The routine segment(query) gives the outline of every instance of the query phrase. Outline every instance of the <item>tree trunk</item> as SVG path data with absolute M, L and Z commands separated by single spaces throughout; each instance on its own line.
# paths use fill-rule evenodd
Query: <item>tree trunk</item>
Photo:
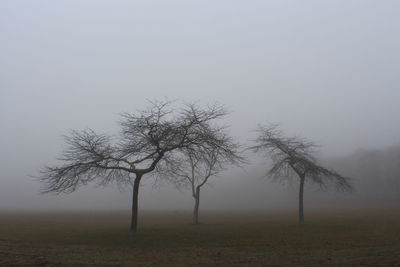
M 142 174 L 137 174 L 135 179 L 134 182 L 132 200 L 132 211 L 131 220 L 130 231 L 133 232 L 137 232 L 137 228 L 138 210 L 138 198 L 140 181 L 142 176 Z
M 199 207 L 200 203 L 200 187 L 197 187 L 196 190 L 195 195 L 194 193 L 195 202 L 193 214 L 193 224 L 197 224 L 199 223 L 198 214 Z
M 305 177 L 303 176 L 301 177 L 300 178 L 299 196 L 299 222 L 300 224 L 304 224 L 304 212 L 303 201 L 304 189 Z

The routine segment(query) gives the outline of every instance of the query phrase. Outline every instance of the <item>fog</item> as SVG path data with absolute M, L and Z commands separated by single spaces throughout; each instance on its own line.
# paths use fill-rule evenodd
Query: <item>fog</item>
M 100 188 L 88 186 L 68 195 L 41 195 L 39 182 L 33 178 L 42 166 L 55 163 L 64 146 L 63 135 L 74 129 L 92 128 L 97 131 L 112 134 L 118 133 L 118 121 L 120 112 L 134 112 L 147 106 L 146 99 L 179 99 L 204 104 L 217 102 L 226 106 L 231 112 L 226 121 L 231 135 L 247 147 L 255 136 L 254 130 L 258 123 L 278 122 L 288 135 L 301 135 L 319 144 L 321 161 L 357 179 L 356 193 L 349 195 L 317 192 L 314 187 L 306 187 L 305 207 L 315 205 L 315 198 L 320 205 L 344 204 L 357 206 L 368 201 L 370 189 L 363 179 L 370 181 L 375 170 L 368 160 L 369 171 L 365 171 L 356 151 L 376 151 L 388 155 L 389 147 L 400 145 L 400 78 L 400 30 L 399 1 L 340 0 L 336 1 L 255 1 L 97 1 L 24 1 L 2 0 L 0 7 L 0 210 L 130 209 L 131 189 L 120 190 L 115 186 Z M 203 188 L 201 209 L 252 210 L 292 209 L 297 207 L 297 184 L 283 185 L 261 178 L 268 168 L 268 159 L 250 154 L 250 164 L 242 168 L 233 168 L 212 179 L 212 185 Z M 153 180 L 145 177 L 140 193 L 140 208 L 151 210 L 176 210 L 191 209 L 193 202 L 188 190 L 179 190 L 168 184 L 153 187 Z M 386 169 L 399 163 L 398 157 L 380 156 L 379 163 Z M 382 188 L 380 195 L 391 194 L 389 198 L 380 197 L 382 204 L 397 201 L 389 187 Z M 399 178 L 400 171 L 391 168 L 390 179 Z

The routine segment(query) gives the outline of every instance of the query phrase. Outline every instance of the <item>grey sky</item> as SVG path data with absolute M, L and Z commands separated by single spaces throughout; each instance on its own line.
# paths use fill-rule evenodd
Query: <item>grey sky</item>
M 99 131 L 113 133 L 117 130 L 118 113 L 125 111 L 133 112 L 145 106 L 145 99 L 161 98 L 195 100 L 205 103 L 216 101 L 226 105 L 232 112 L 229 121 L 233 135 L 243 142 L 250 140 L 257 123 L 279 122 L 288 133 L 303 135 L 321 144 L 324 155 L 345 155 L 360 147 L 377 148 L 400 143 L 400 126 L 398 116 L 400 112 L 400 1 L 337 0 L 333 1 L 283 1 L 160 1 L 27 1 L 1 0 L 0 5 L 0 163 L 0 208 L 29 205 L 39 206 L 50 200 L 61 205 L 60 198 L 37 196 L 38 185 L 27 176 L 44 164 L 51 163 L 61 150 L 63 141 L 61 135 L 72 129 L 92 128 Z M 75 198 L 84 201 L 91 199 L 77 192 Z M 75 197 L 61 197 L 70 201 Z

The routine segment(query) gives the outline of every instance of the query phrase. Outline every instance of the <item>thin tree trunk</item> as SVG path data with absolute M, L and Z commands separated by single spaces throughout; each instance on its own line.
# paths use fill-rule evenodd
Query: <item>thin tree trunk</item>
M 133 232 L 137 232 L 137 228 L 138 210 L 138 198 L 140 181 L 142 176 L 142 174 L 137 174 L 135 179 L 134 182 L 132 200 L 132 211 L 131 220 L 130 231 Z
M 304 189 L 305 177 L 303 176 L 301 177 L 300 178 L 299 196 L 299 222 L 300 224 L 304 224 L 304 210 L 303 201 Z
M 194 194 L 195 202 L 193 216 L 193 224 L 197 224 L 199 223 L 198 214 L 200 202 L 200 187 L 197 187 L 196 189 L 196 193 Z

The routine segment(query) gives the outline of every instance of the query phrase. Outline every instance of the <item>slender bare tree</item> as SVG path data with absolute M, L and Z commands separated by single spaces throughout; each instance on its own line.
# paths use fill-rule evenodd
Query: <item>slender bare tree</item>
M 304 224 L 304 207 L 303 203 L 304 187 L 306 180 L 317 185 L 322 189 L 326 189 L 329 183 L 333 183 L 338 190 L 347 191 L 352 191 L 352 187 L 350 183 L 350 178 L 343 176 L 332 170 L 325 168 L 318 164 L 316 159 L 313 155 L 315 151 L 316 145 L 302 138 L 296 137 L 292 137 L 288 138 L 283 136 L 283 133 L 279 130 L 277 125 L 272 125 L 268 126 L 259 126 L 258 131 L 258 136 L 255 141 L 256 145 L 250 148 L 256 152 L 265 152 L 267 156 L 271 157 L 272 161 L 272 167 L 265 175 L 275 180 L 289 179 L 296 175 L 299 179 L 299 223 Z
M 199 224 L 200 192 L 202 187 L 208 182 L 210 177 L 218 175 L 222 171 L 229 165 L 239 165 L 245 162 L 244 158 L 238 152 L 239 145 L 233 142 L 232 138 L 225 132 L 223 127 L 213 127 L 212 132 L 215 140 L 219 140 L 217 144 L 197 146 L 189 146 L 183 149 L 181 149 L 179 154 L 176 154 L 177 158 L 169 163 L 175 163 L 170 165 L 167 172 L 169 177 L 174 178 L 173 182 L 179 187 L 183 187 L 190 186 L 194 200 L 193 219 L 193 224 Z
M 220 143 L 219 137 L 213 132 L 211 122 L 224 117 L 227 113 L 223 107 L 217 105 L 201 108 L 194 104 L 185 104 L 182 108 L 177 108 L 170 101 L 153 101 L 148 109 L 140 111 L 136 114 L 124 113 L 120 122 L 121 132 L 115 139 L 107 135 L 98 134 L 91 130 L 75 131 L 65 138 L 67 147 L 63 152 L 58 165 L 44 167 L 41 172 L 40 179 L 44 186 L 43 192 L 70 193 L 92 181 L 102 185 L 106 185 L 112 182 L 132 185 L 133 189 L 132 200 L 132 213 L 130 229 L 133 233 L 137 231 L 139 185 L 143 176 L 150 173 L 157 175 L 157 165 L 170 165 L 169 160 L 173 158 L 172 154 L 180 149 L 191 147 L 193 150 L 205 147 L 217 147 Z

